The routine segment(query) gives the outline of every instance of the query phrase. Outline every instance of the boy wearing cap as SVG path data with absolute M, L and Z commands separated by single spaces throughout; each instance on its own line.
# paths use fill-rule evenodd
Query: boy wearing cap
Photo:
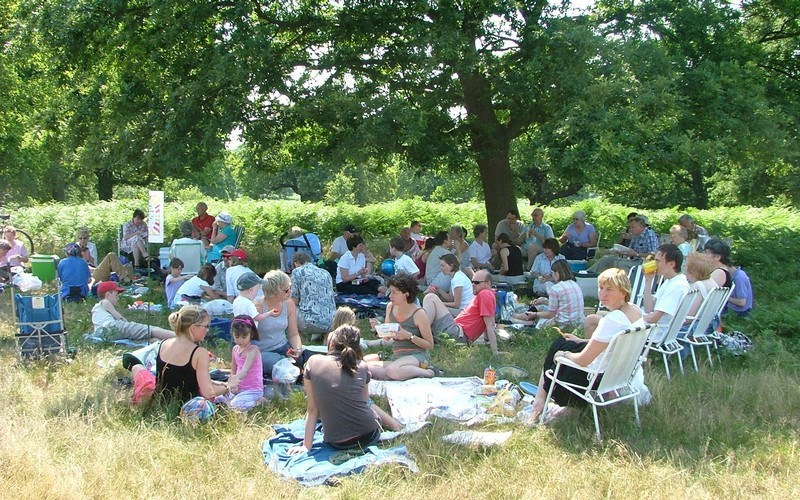
M 113 281 L 107 281 L 99 284 L 97 291 L 100 301 L 92 309 L 92 318 L 95 334 L 114 340 L 122 339 L 143 340 L 153 337 L 161 340 L 175 337 L 175 332 L 162 328 L 128 321 L 117 311 L 115 307 L 119 299 L 119 292 L 125 290 Z
M 250 316 L 256 323 L 258 327 L 258 322 L 270 316 L 276 316 L 278 312 L 270 311 L 259 314 L 254 301 L 262 287 L 263 281 L 258 275 L 251 271 L 241 274 L 237 281 L 237 289 L 240 293 L 233 301 L 233 316 L 245 315 Z

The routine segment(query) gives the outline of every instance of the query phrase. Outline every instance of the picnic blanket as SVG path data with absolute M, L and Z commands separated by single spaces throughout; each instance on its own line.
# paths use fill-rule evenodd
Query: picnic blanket
M 383 317 L 389 299 L 385 297 L 379 297 L 372 295 L 350 294 L 337 294 L 335 301 L 337 306 L 348 306 L 352 308 L 360 318 L 374 316 Z
M 410 424 L 424 421 L 431 415 L 441 418 L 463 422 L 467 422 L 486 413 L 486 409 L 480 398 L 474 397 L 483 381 L 477 377 L 467 377 L 465 378 L 437 378 L 427 379 L 421 378 L 404 381 L 382 381 L 372 380 L 369 384 L 370 395 L 385 396 L 389 401 L 392 415 L 403 424 Z
M 335 478 L 342 477 L 362 472 L 369 466 L 381 466 L 389 464 L 401 464 L 414 473 L 419 472 L 416 465 L 404 445 L 385 449 L 372 446 L 362 450 L 336 450 L 324 443 L 321 423 L 317 424 L 311 452 L 294 455 L 287 454 L 288 448 L 302 443 L 305 429 L 305 419 L 299 419 L 287 424 L 272 425 L 277 435 L 264 441 L 262 451 L 266 465 L 272 470 L 287 479 L 293 479 L 305 486 L 318 486 L 324 484 L 331 484 Z

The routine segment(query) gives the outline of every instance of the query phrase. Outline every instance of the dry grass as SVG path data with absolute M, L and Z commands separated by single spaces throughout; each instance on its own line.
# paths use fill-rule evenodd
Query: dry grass
M 73 343 L 80 351 L 72 362 L 20 363 L 16 360 L 8 292 L 0 295 L 0 489 L 17 498 L 219 498 L 232 495 L 241 498 L 289 498 L 300 494 L 313 498 L 533 498 L 559 496 L 578 498 L 652 498 L 797 497 L 800 482 L 797 427 L 800 410 L 797 364 L 790 354 L 770 344 L 768 355 L 756 349 L 747 359 L 725 359 L 721 367 L 676 377 L 667 384 L 660 362 L 652 363 L 646 374 L 655 401 L 642 411 L 643 429 L 636 428 L 630 408 L 614 408 L 600 413 L 605 442 L 594 444 L 591 419 L 579 414 L 549 427 L 531 429 L 513 425 L 514 435 L 505 447 L 486 450 L 465 448 L 440 442 L 440 436 L 460 427 L 452 422 L 438 421 L 416 435 L 404 438 L 421 471 L 415 475 L 398 468 L 377 469 L 343 480 L 338 486 L 306 489 L 280 479 L 262 464 L 261 445 L 272 433 L 271 424 L 301 417 L 305 408 L 301 393 L 247 415 L 221 414 L 209 425 L 188 428 L 174 418 L 175 408 L 139 410 L 128 405 L 129 389 L 117 387 L 116 381 L 125 371 L 108 363 L 119 351 L 109 347 L 87 346 L 76 341 L 87 324 L 88 306 L 70 306 L 67 312 Z M 435 361 L 453 375 L 478 374 L 491 359 L 485 349 L 464 350 L 446 346 L 436 353 Z M 515 340 L 510 347 L 514 354 L 510 362 L 536 372 L 549 340 L 543 337 Z M 487 425 L 486 430 L 505 429 L 509 426 Z

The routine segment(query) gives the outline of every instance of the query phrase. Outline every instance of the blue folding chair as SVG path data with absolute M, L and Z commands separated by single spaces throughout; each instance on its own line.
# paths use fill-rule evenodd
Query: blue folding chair
M 19 332 L 15 334 L 21 358 L 38 358 L 62 353 L 66 351 L 67 341 L 63 316 L 63 308 L 60 293 L 49 295 L 42 295 L 26 296 L 19 294 L 15 294 L 12 303 L 12 307 Z

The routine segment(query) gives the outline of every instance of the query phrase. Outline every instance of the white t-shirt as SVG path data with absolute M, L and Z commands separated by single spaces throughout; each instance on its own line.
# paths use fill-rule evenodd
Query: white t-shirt
M 347 244 L 347 242 L 343 236 L 340 236 L 334 240 L 331 247 L 331 253 L 337 253 L 343 256 L 343 255 L 349 251 Z
M 249 268 L 243 265 L 236 265 L 228 268 L 226 271 L 226 295 L 229 296 L 238 297 L 239 293 L 237 286 L 238 279 L 244 274 L 251 271 Z
M 343 282 L 341 271 L 342 268 L 346 269 L 350 275 L 355 274 L 366 266 L 365 254 L 361 253 L 357 257 L 353 257 L 352 253 L 348 250 L 340 259 L 337 267 L 336 284 Z
M 96 330 L 112 324 L 117 320 L 102 306 L 103 300 L 93 306 L 92 311 L 92 321 L 93 325 Z
M 409 256 L 404 254 L 399 257 L 395 259 L 395 274 L 402 272 L 407 273 L 405 274 L 413 275 L 420 272 L 419 268 Z
M 665 334 L 673 317 L 677 311 L 683 298 L 690 291 L 690 286 L 684 274 L 678 274 L 672 278 L 664 281 L 657 291 L 654 296 L 655 300 L 654 311 L 664 312 L 657 323 L 661 336 Z
M 451 292 L 454 293 L 456 288 L 462 288 L 461 295 L 460 309 L 464 310 L 471 301 L 473 300 L 474 296 L 472 289 L 472 284 L 470 278 L 463 272 L 459 270 L 451 277 Z
M 210 285 L 203 279 L 197 276 L 193 276 L 193 277 L 185 281 L 177 291 L 174 298 L 174 302 L 180 301 L 182 296 L 185 295 L 191 297 L 202 297 L 204 293 L 204 289 L 201 287 L 209 287 Z
M 596 329 L 592 335 L 592 340 L 606 343 L 610 343 L 617 334 L 624 329 L 642 326 L 646 325 L 642 318 L 631 323 L 627 316 L 620 310 L 616 310 L 601 318 Z M 603 372 L 607 366 L 607 360 L 610 353 L 603 351 L 589 364 L 589 368 Z
M 253 301 L 245 297 L 240 295 L 235 298 L 232 304 L 233 308 L 233 316 L 243 315 L 247 315 L 254 319 L 258 313 L 257 309 Z
M 475 258 L 479 264 L 486 264 L 490 262 L 492 256 L 491 247 L 488 243 L 484 242 L 482 244 L 477 241 L 473 241 L 469 248 L 469 254 L 471 258 Z

